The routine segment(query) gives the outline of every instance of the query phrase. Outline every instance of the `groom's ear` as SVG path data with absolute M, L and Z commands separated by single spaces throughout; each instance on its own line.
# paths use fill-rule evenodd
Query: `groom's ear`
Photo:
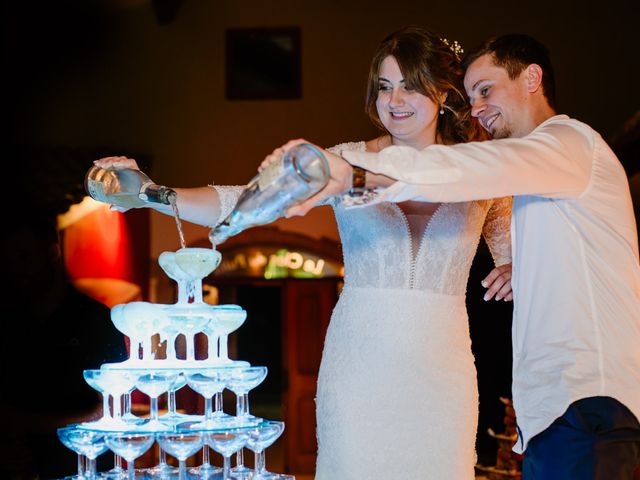
M 531 64 L 524 70 L 524 78 L 528 93 L 534 93 L 539 90 L 542 84 L 543 72 L 542 68 L 536 64 Z

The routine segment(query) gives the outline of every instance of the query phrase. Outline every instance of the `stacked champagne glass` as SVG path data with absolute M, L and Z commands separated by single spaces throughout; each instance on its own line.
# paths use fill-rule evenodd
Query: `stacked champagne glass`
M 170 305 L 136 302 L 118 305 L 110 311 L 115 327 L 130 339 L 130 356 L 125 362 L 103 364 L 100 369 L 84 370 L 85 381 L 103 396 L 103 414 L 99 420 L 64 427 L 58 430 L 60 441 L 78 455 L 78 472 L 67 479 L 186 479 L 291 480 L 293 476 L 269 472 L 265 465 L 265 450 L 279 438 L 284 429 L 284 422 L 266 420 L 252 415 L 249 409 L 248 393 L 266 378 L 267 368 L 228 358 L 227 347 L 228 335 L 241 326 L 247 313 L 237 305 L 209 305 L 202 300 L 202 280 L 219 266 L 221 255 L 216 250 L 201 248 L 183 248 L 175 252 L 163 252 L 158 262 L 168 276 L 178 283 L 178 302 Z M 203 415 L 179 413 L 176 407 L 175 392 L 187 386 L 202 396 L 205 404 Z M 133 390 L 139 390 L 150 398 L 150 413 L 148 418 L 141 418 L 131 412 L 130 397 Z M 160 452 L 158 465 L 150 468 L 135 469 L 135 460 L 157 443 Z M 203 361 L 195 358 L 194 338 L 200 332 L 208 338 L 208 356 Z M 114 468 L 106 472 L 96 472 L 96 458 L 109 450 L 114 454 Z M 224 412 L 222 395 L 225 388 L 236 395 L 235 415 Z M 152 348 L 152 338 L 157 335 L 166 345 L 165 358 L 156 358 Z M 177 358 L 175 343 L 180 334 L 186 339 L 186 358 Z M 187 470 L 186 461 L 200 451 L 202 460 L 198 467 Z M 255 454 L 254 468 L 245 467 L 243 452 L 245 448 Z M 224 464 L 218 467 L 210 463 L 210 448 L 223 456 Z M 167 393 L 167 413 L 159 415 L 157 398 Z M 178 460 L 179 468 L 166 463 L 167 453 Z M 235 454 L 237 459 L 235 467 L 231 468 L 231 457 Z M 122 465 L 122 459 L 126 460 L 126 470 Z

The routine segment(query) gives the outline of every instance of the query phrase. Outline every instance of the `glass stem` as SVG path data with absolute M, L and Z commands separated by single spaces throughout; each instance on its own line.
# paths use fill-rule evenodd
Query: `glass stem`
M 226 360 L 228 359 L 228 335 L 221 335 L 219 338 L 219 358 Z
M 207 337 L 207 350 L 208 348 L 207 359 L 211 360 L 215 358 L 217 354 L 217 338 L 214 333 L 210 333 Z
M 131 461 L 127 461 L 127 469 L 128 479 L 131 480 L 135 480 L 135 473 L 134 462 L 132 459 Z
M 222 458 L 224 458 L 223 469 L 223 480 L 229 480 L 230 478 L 230 456 L 226 456 Z
M 122 410 L 121 405 L 122 396 L 120 395 L 116 395 L 118 396 L 112 396 L 113 404 L 113 418 L 118 419 L 120 419 L 122 414 Z
M 176 358 L 176 352 L 175 347 L 176 335 L 172 333 L 168 334 L 167 333 L 166 359 L 169 360 L 175 360 Z
M 151 356 L 151 339 L 149 338 L 144 338 L 142 342 L 142 359 L 143 361 L 149 359 Z
M 127 415 L 131 413 L 131 394 L 127 392 L 124 396 L 124 414 Z
M 262 450 L 258 452 L 255 452 L 255 464 L 254 471 L 255 471 L 257 475 L 261 475 L 265 473 L 266 471 L 266 463 L 264 450 Z
M 137 361 L 138 360 L 140 360 L 140 346 L 141 340 L 136 338 L 131 338 L 130 347 L 131 351 L 130 352 L 130 358 L 132 358 Z
M 244 450 L 242 447 L 236 454 L 236 467 L 244 467 L 244 456 L 243 452 Z
M 211 420 L 212 416 L 212 397 L 206 397 L 205 400 L 205 421 L 208 422 Z
M 176 403 L 175 390 L 170 390 L 168 394 L 168 411 L 171 415 L 176 413 Z
M 78 478 L 83 478 L 84 476 L 84 459 L 83 455 L 78 454 L 77 457 Z
M 244 415 L 244 410 L 245 406 L 244 401 L 244 394 L 240 393 L 236 393 L 236 417 L 240 417 Z
M 179 460 L 179 480 L 186 480 L 186 460 Z
M 185 286 L 186 293 L 187 303 L 193 303 L 195 298 L 194 286 L 194 282 L 191 280 L 187 280 L 186 283 L 186 288 Z
M 96 460 L 94 459 L 88 458 L 88 465 L 87 469 L 88 471 L 87 478 L 91 479 L 95 479 L 96 477 Z
M 114 454 L 114 466 L 117 471 L 122 471 L 122 457 L 116 454 Z
M 110 395 L 105 392 L 101 395 L 103 395 L 103 418 L 111 417 L 110 413 L 109 400 L 109 396 Z
M 215 395 L 215 412 L 218 413 L 222 413 L 223 409 L 223 393 L 218 391 Z
M 248 393 L 244 392 L 242 396 L 244 400 L 244 410 L 243 414 L 245 415 L 249 415 L 250 414 L 249 409 L 249 400 Z
M 187 303 L 188 301 L 187 296 L 188 298 L 187 291 L 187 281 L 185 280 L 177 280 L 178 288 L 178 303 Z
M 164 467 L 167 465 L 166 460 L 166 453 L 159 445 L 159 466 Z
M 158 397 L 151 397 L 150 408 L 150 420 L 153 421 L 157 421 L 158 419 Z
M 206 468 L 210 467 L 210 463 L 209 450 L 208 445 L 204 445 L 203 447 L 202 456 L 202 467 Z
M 194 347 L 195 341 L 195 336 L 193 335 L 185 335 L 186 349 L 186 359 L 189 360 L 194 360 L 195 358 L 194 349 L 196 348 Z

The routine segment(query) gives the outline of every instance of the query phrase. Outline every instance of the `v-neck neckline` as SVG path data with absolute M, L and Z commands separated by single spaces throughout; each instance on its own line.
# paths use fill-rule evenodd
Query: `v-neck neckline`
M 397 203 L 389 202 L 398 213 L 404 224 L 405 225 L 409 244 L 409 250 L 408 254 L 409 258 L 410 269 L 409 288 L 415 288 L 415 275 L 417 263 L 422 252 L 426 237 L 431 229 L 435 219 L 440 213 L 446 204 L 441 202 L 431 215 L 424 228 L 416 238 L 419 240 L 414 252 L 414 240 L 412 234 L 411 227 L 407 215 Z

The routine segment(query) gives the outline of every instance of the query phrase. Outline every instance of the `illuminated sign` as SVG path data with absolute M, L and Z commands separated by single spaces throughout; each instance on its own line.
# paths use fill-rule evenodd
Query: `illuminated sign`
M 312 253 L 300 251 L 291 251 L 285 248 L 265 247 L 258 248 L 253 247 L 234 251 L 224 252 L 222 263 L 215 272 L 215 276 L 244 276 L 259 277 L 269 279 L 285 278 L 289 277 L 298 278 L 317 278 L 343 275 L 343 266 L 338 262 L 320 257 Z

